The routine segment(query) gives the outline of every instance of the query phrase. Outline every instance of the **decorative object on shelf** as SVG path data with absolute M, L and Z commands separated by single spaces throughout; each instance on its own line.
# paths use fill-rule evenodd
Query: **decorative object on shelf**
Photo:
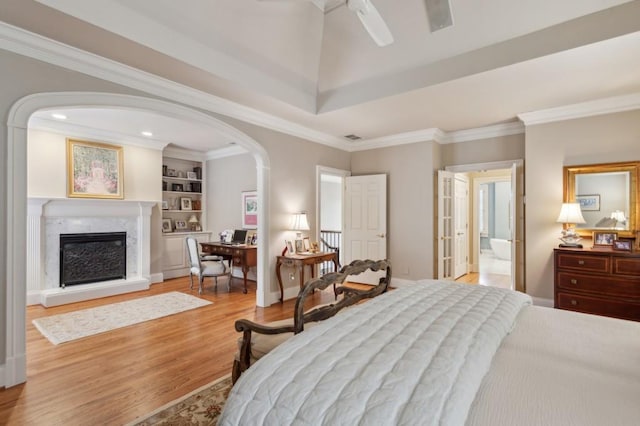
M 192 210 L 192 202 L 191 198 L 185 197 L 181 198 L 180 199 L 180 205 L 181 203 L 180 209 L 189 211 Z
M 187 175 L 187 179 L 193 180 L 197 179 L 197 175 L 196 172 L 187 172 L 186 175 Z
M 313 253 L 315 253 L 319 252 L 319 246 L 318 242 L 312 242 L 311 245 L 311 250 L 309 250 Z
M 180 170 L 179 172 L 178 170 L 177 177 L 182 178 L 184 179 L 185 177 L 186 176 L 184 171 Z
M 177 177 L 177 173 L 175 169 L 172 169 L 170 168 L 166 170 L 166 176 L 169 177 Z
M 560 212 L 556 222 L 565 224 L 565 227 L 562 232 L 562 236 L 560 238 L 563 242 L 558 246 L 563 247 L 583 248 L 579 242 L 582 238 L 577 234 L 573 225 L 578 224 L 586 223 L 582 215 L 580 205 L 579 203 L 563 203 Z
M 197 167 L 193 167 L 193 172 L 197 173 L 196 174 L 196 179 L 200 180 L 201 178 L 202 180 L 202 169 L 203 168 L 195 166 Z
M 68 185 L 67 196 L 75 198 L 90 198 L 123 199 L 123 148 L 119 146 L 71 139 L 67 139 L 67 173 Z
M 310 241 L 308 237 L 304 237 L 303 240 L 303 247 L 305 252 L 309 252 L 311 250 L 311 246 Z
M 616 239 L 617 241 L 617 232 L 603 231 L 593 231 L 593 243 L 594 247 L 600 246 L 603 247 L 611 247 Z
M 171 220 L 172 219 L 166 218 L 162 220 L 162 232 L 165 233 L 169 233 L 173 231 Z
M 192 200 L 192 206 L 193 210 L 200 211 L 201 209 L 201 200 L 197 199 L 193 199 L 195 200 Z
M 295 242 L 295 247 L 296 253 L 301 253 L 305 252 L 304 248 L 304 244 L 302 239 L 296 239 Z
M 179 192 L 183 192 L 183 188 L 184 189 L 182 184 L 173 183 L 172 186 L 172 191 Z
M 589 195 L 575 195 L 576 202 L 580 204 L 581 211 L 600 211 L 600 195 L 596 194 L 591 194 Z
M 245 191 L 241 193 L 242 197 L 242 227 L 248 229 L 257 229 L 257 218 L 258 210 L 257 191 Z
M 167 165 L 163 165 L 162 168 L 162 174 L 163 176 L 167 176 L 167 172 L 168 168 Z
M 612 246 L 613 250 L 622 251 L 626 251 L 631 252 L 632 250 L 632 241 L 628 240 L 614 240 Z
M 169 209 L 172 210 L 177 210 L 177 199 L 175 198 L 170 198 L 169 205 Z
M 202 191 L 201 183 L 199 182 L 192 182 L 191 185 L 191 192 L 197 193 L 201 193 Z
M 188 222 L 192 231 L 201 231 L 201 227 L 199 223 L 198 219 L 195 214 L 194 214 L 189 217 Z
M 255 231 L 248 231 L 247 234 L 245 243 L 249 245 L 256 245 L 257 243 L 257 232 Z
M 169 205 L 168 201 L 164 200 L 162 202 L 162 210 L 169 210 Z
M 162 181 L 162 189 L 163 191 L 167 191 L 168 189 L 168 183 L 166 181 Z
M 188 229 L 187 224 L 187 222 L 183 220 L 176 220 L 175 223 L 175 230 L 178 231 L 184 231 Z

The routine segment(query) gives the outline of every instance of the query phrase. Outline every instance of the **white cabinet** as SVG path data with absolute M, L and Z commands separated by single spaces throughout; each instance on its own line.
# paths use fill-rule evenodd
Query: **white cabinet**
M 198 242 L 209 242 L 211 237 L 211 232 L 195 232 L 191 233 L 167 234 L 163 235 L 163 278 L 168 279 L 189 275 L 189 262 L 188 253 L 186 245 L 186 236 L 194 236 Z

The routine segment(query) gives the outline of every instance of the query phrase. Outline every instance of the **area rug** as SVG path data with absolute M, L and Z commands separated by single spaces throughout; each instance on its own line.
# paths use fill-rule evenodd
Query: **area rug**
M 141 420 L 137 420 L 128 425 L 133 426 L 170 425 L 172 426 L 193 425 L 203 426 L 206 425 L 216 425 L 232 386 L 230 373 L 188 394 L 169 403 L 147 415 Z
M 211 304 L 212 302 L 179 292 L 170 292 L 163 294 L 136 299 L 73 312 L 34 319 L 33 324 L 45 337 L 55 345 L 123 327 L 147 321 L 182 312 Z

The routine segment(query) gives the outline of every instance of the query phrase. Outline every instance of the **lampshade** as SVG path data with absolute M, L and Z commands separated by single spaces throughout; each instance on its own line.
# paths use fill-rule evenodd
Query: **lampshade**
M 197 219 L 196 215 L 191 215 L 188 220 L 188 223 L 198 223 L 198 219 Z
M 558 217 L 557 222 L 561 223 L 580 224 L 586 223 L 586 222 L 582 215 L 581 209 L 579 203 L 563 203 L 561 209 L 560 213 Z
M 306 213 L 302 212 L 302 213 L 293 214 L 292 216 L 291 225 L 290 229 L 296 231 L 303 231 L 310 230 L 309 223 L 308 225 L 307 217 Z

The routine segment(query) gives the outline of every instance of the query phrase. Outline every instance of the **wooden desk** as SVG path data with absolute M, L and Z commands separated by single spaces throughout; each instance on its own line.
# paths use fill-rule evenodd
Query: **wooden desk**
M 247 294 L 247 274 L 250 267 L 257 266 L 257 246 L 247 245 L 228 245 L 217 242 L 200 242 L 204 254 L 218 255 L 230 261 L 230 267 L 238 266 L 242 269 L 244 281 L 244 286 L 243 293 Z
M 306 255 L 296 254 L 285 256 L 277 256 L 276 271 L 281 294 L 280 301 L 283 302 L 283 287 L 280 268 L 281 269 L 281 265 L 299 267 L 300 269 L 300 288 L 302 288 L 304 284 L 304 270 L 305 265 L 309 265 L 311 268 L 311 277 L 315 278 L 315 265 L 327 261 L 333 261 L 337 272 L 339 269 L 339 262 L 336 252 L 321 252 Z

